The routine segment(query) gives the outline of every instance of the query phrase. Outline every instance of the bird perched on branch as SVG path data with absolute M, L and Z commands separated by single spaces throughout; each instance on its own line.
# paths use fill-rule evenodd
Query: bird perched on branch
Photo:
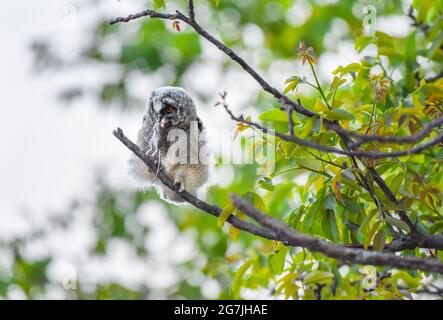
M 145 154 L 153 158 L 158 166 L 157 171 L 161 170 L 172 180 L 179 190 L 186 190 L 193 194 L 209 180 L 209 153 L 203 123 L 197 115 L 195 104 L 187 92 L 180 87 L 160 87 L 153 91 L 149 99 L 141 128 L 138 133 L 137 144 Z M 166 200 L 173 203 L 183 203 L 184 199 L 157 179 L 157 173 L 149 169 L 147 165 L 134 155 L 130 160 L 130 172 L 137 180 L 155 186 L 161 197 Z

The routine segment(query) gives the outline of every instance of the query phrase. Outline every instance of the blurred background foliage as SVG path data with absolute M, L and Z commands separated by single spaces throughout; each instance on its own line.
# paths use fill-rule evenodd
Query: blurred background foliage
M 221 230 L 215 219 L 188 206 L 172 206 L 158 199 L 156 192 L 112 187 L 100 176 L 90 200 L 77 199 L 40 230 L 33 230 L 29 235 L 1 243 L 2 249 L 11 253 L 10 270 L 0 270 L 0 296 L 7 297 L 10 290 L 21 290 L 27 298 L 46 298 L 49 290 L 61 284 L 48 276 L 51 256 L 34 258 L 26 255 L 28 245 L 53 232 L 67 232 L 86 206 L 94 215 L 91 223 L 96 241 L 88 254 L 93 259 L 111 254 L 110 242 L 120 238 L 133 248 L 137 257 L 150 259 L 145 241 L 154 227 L 138 223 L 140 212 L 163 208 L 179 233 L 190 234 L 193 241 L 193 257 L 174 264 L 177 280 L 158 295 L 152 295 L 152 289 L 144 282 L 129 286 L 117 281 L 92 281 L 75 272 L 76 290 L 64 290 L 65 297 L 75 299 L 143 299 L 155 297 L 190 299 L 268 297 L 303 299 L 355 298 L 360 299 L 403 299 L 439 281 L 439 276 L 415 271 L 393 271 L 377 267 L 376 283 L 364 286 L 372 270 L 361 266 L 349 265 L 306 250 L 292 249 L 225 227 Z M 419 80 L 441 71 L 442 51 L 442 1 L 413 1 L 419 25 L 416 29 L 408 26 L 413 22 L 407 15 L 409 5 L 405 1 L 291 0 L 221 0 L 217 7 L 216 1 L 196 0 L 197 18 L 203 26 L 245 57 L 251 59 L 261 72 L 278 79 L 277 88 L 283 91 L 285 76 L 298 74 L 301 67 L 297 59 L 297 48 L 301 40 L 314 48 L 320 81 L 328 89 L 334 76 L 323 70 L 322 57 L 332 54 L 340 54 L 338 43 L 350 43 L 363 57 L 356 67 L 342 72 L 348 83 L 337 89 L 337 107 L 343 110 L 337 118 L 358 131 L 368 124 L 372 107 L 373 88 L 368 79 L 370 70 L 376 69 L 391 81 L 386 103 L 377 106 L 380 124 L 394 121 L 396 125 L 373 129 L 384 134 L 410 134 L 420 123 L 432 120 L 432 113 L 411 110 L 406 121 L 411 123 L 407 130 L 401 124 L 403 105 L 442 105 L 436 88 L 418 88 Z M 98 17 L 86 36 L 84 46 L 75 60 L 68 62 L 51 50 L 51 40 L 34 42 L 35 67 L 40 71 L 56 72 L 93 64 L 99 72 L 107 72 L 106 82 L 90 87 L 80 83 L 60 92 L 60 98 L 68 104 L 92 95 L 103 108 L 117 108 L 142 114 L 145 101 L 131 87 L 134 77 L 153 77 L 160 80 L 161 84 L 187 87 L 186 77 L 194 65 L 204 65 L 212 58 L 203 50 L 207 43 L 188 27 L 181 25 L 181 32 L 174 31 L 171 22 L 145 18 L 131 23 L 109 26 L 109 17 Z M 363 191 L 344 173 L 333 172 L 333 177 L 316 158 L 326 158 L 323 154 L 280 143 L 280 147 L 287 156 L 278 156 L 275 175 L 266 178 L 258 176 L 254 165 L 237 165 L 229 167 L 234 178 L 228 185 L 210 187 L 207 201 L 224 208 L 228 203 L 229 192 L 241 193 L 254 192 L 269 214 L 287 221 L 296 229 L 340 243 L 370 244 L 375 232 L 387 229 L 378 217 L 371 220 L 377 213 L 368 194 Z M 421 186 L 427 187 L 422 203 L 416 198 L 411 206 L 429 233 L 441 232 L 443 225 L 441 205 L 442 193 L 441 150 L 433 149 L 426 155 L 399 161 L 395 160 L 377 164 L 377 169 L 386 173 L 388 184 L 407 199 L 419 192 L 409 171 L 426 180 Z M 402 35 L 390 35 L 390 30 L 383 30 L 375 37 L 364 30 L 365 5 L 377 8 L 377 19 L 388 21 L 400 16 L 407 20 L 407 31 Z M 275 110 L 259 118 L 274 129 L 287 130 L 287 124 L 276 109 L 277 105 L 270 96 L 260 92 L 248 104 L 261 112 Z M 309 120 L 299 117 L 296 124 L 297 133 L 327 144 L 337 145 L 331 134 L 322 130 L 317 119 Z M 307 107 L 330 116 L 319 101 L 320 94 L 300 83 L 295 91 Z M 186 0 L 166 0 L 166 11 L 185 10 Z M 194 94 L 204 103 L 214 103 L 214 93 L 195 90 Z M 417 249 L 401 253 L 427 257 L 432 254 L 442 258 L 441 253 Z M 225 57 L 220 61 L 224 73 L 239 67 Z M 211 284 L 212 290 L 202 290 L 204 282 Z M 429 101 L 430 95 L 424 90 L 431 90 L 436 101 Z M 344 160 L 332 155 L 331 161 L 338 163 Z M 153 8 L 153 1 L 145 1 L 146 8 Z M 341 196 L 333 187 L 342 184 Z M 89 10 L 94 10 L 96 1 L 91 1 Z M 263 39 L 258 47 L 253 41 Z M 359 108 L 351 109 L 357 100 Z M 157 204 L 153 207 L 145 207 L 152 202 Z M 286 75 L 278 74 L 284 68 Z

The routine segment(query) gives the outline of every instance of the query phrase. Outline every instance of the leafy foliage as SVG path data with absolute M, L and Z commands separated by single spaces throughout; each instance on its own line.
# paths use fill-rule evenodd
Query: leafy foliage
M 217 280 L 221 287 L 219 298 L 244 298 L 245 291 L 268 290 L 270 296 L 288 299 L 407 299 L 411 293 L 422 291 L 426 281 L 441 279 L 438 275 L 419 271 L 389 270 L 385 267 L 366 267 L 347 264 L 301 248 L 292 248 L 224 227 L 230 215 L 246 219 L 228 199 L 229 191 L 241 194 L 259 209 L 286 222 L 295 230 L 337 243 L 381 251 L 396 237 L 411 233 L 411 229 L 398 212 L 405 212 L 420 232 L 427 235 L 440 235 L 443 230 L 442 205 L 443 193 L 442 148 L 438 145 L 420 154 L 393 159 L 367 160 L 355 165 L 350 158 L 300 147 L 276 138 L 275 172 L 266 176 L 257 176 L 255 165 L 234 166 L 235 179 L 229 186 L 214 186 L 209 193 L 210 201 L 225 209 L 216 221 L 188 207 L 175 207 L 163 204 L 180 231 L 193 230 L 196 235 L 196 245 L 205 258 L 205 264 L 200 270 L 206 277 Z M 413 135 L 443 114 L 443 79 L 427 82 L 429 74 L 440 72 L 443 56 L 442 1 L 413 1 L 413 11 L 416 25 L 404 36 L 395 36 L 378 30 L 372 35 L 364 32 L 360 18 L 353 15 L 348 0 L 342 0 L 326 4 L 314 1 L 307 2 L 312 11 L 300 25 L 286 18 L 295 2 L 288 0 L 275 1 L 210 1 L 207 5 L 216 24 L 228 13 L 238 15 L 238 27 L 242 29 L 249 24 L 259 26 L 264 35 L 264 50 L 271 54 L 261 57 L 260 65 L 269 69 L 274 59 L 281 59 L 309 72 L 311 77 L 290 76 L 281 87 L 293 99 L 301 98 L 305 106 L 321 116 L 313 118 L 292 114 L 293 134 L 328 146 L 343 147 L 341 140 L 323 125 L 323 119 L 333 120 L 358 134 L 403 137 Z M 118 64 L 123 70 L 121 78 L 114 78 L 96 93 L 107 106 L 110 102 L 128 107 L 132 98 L 127 86 L 128 77 L 134 72 L 153 73 L 167 63 L 175 65 L 175 72 L 171 84 L 183 84 L 182 77 L 192 65 L 202 59 L 201 39 L 189 29 L 182 30 L 176 22 L 171 26 L 158 19 L 138 20 L 140 27 L 136 34 L 123 42 L 118 56 L 111 59 L 101 52 L 101 44 L 122 32 L 123 27 L 111 28 L 103 23 L 97 25 L 94 40 L 84 52 L 83 59 L 106 64 Z M 127 227 L 126 221 L 142 203 L 156 198 L 153 193 L 134 193 L 123 199 L 123 191 L 104 189 L 97 194 L 95 227 L 98 235 L 94 254 L 106 254 L 107 243 L 114 238 L 125 238 L 136 248 L 139 255 L 147 254 L 141 242 Z M 329 30 L 337 18 L 348 30 L 340 40 L 353 42 L 355 49 L 364 58 L 345 65 L 340 65 L 326 77 L 320 77 L 321 57 L 330 50 L 325 45 Z M 9 285 L 16 284 L 30 297 L 35 297 L 30 285 L 43 290 L 47 261 L 27 262 L 17 255 L 12 275 L 6 280 L 0 277 L 0 295 L 4 295 Z M 271 128 L 283 132 L 289 131 L 288 114 L 272 106 L 271 98 L 259 95 L 256 101 L 250 101 L 260 112 L 258 119 Z M 115 284 L 98 285 L 92 295 L 77 291 L 77 298 L 143 298 L 142 290 L 134 291 Z M 170 297 L 203 298 L 201 288 L 193 286 L 183 277 L 178 287 L 170 293 Z M 388 18 L 393 14 L 405 16 L 402 0 L 381 3 L 378 13 Z M 415 248 L 399 254 L 443 259 L 442 251 Z M 361 146 L 365 151 L 389 151 L 397 148 L 397 144 L 372 141 Z M 394 203 L 371 177 L 369 170 L 377 171 L 399 202 Z M 218 31 L 229 46 L 242 46 L 242 36 L 222 29 Z M 254 150 L 269 142 L 259 135 L 252 144 L 246 144 L 245 148 Z M 238 123 L 234 136 L 252 133 L 253 128 Z M 199 267 L 189 261 L 183 268 L 189 271 Z M 165 8 L 165 1 L 154 1 L 156 8 Z M 362 179 L 367 179 L 368 188 L 362 188 Z M 241 249 L 234 253 L 229 249 L 236 246 Z M 172 47 L 178 55 L 167 54 Z M 214 241 L 207 241 L 209 233 Z

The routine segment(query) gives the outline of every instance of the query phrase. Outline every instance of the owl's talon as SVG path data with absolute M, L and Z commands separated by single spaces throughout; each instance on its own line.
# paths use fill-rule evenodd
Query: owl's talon
M 180 180 L 175 180 L 173 184 L 174 188 L 176 188 L 177 192 L 181 192 L 184 191 L 184 183 Z

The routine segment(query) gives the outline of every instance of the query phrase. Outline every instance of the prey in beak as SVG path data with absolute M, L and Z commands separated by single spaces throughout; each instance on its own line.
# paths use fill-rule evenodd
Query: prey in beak
M 169 118 L 164 117 L 162 119 L 161 117 L 160 123 L 160 127 L 163 128 L 169 127 L 173 125 L 173 120 L 168 117 Z

